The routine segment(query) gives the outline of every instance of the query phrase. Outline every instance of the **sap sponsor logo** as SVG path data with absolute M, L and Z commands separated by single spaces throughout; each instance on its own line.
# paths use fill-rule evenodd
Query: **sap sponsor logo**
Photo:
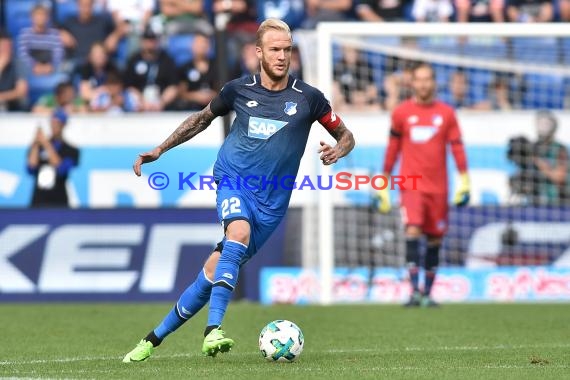
M 248 127 L 248 136 L 259 139 L 267 139 L 284 127 L 289 123 L 277 120 L 267 119 L 254 117 L 250 117 Z
M 437 128 L 433 126 L 413 126 L 410 131 L 411 141 L 415 143 L 424 143 L 430 140 L 437 132 Z
M 146 232 L 144 224 L 102 224 L 62 225 L 50 230 L 50 224 L 17 224 L 7 225 L 0 233 L 0 294 L 67 293 L 125 293 L 135 290 L 144 293 L 168 293 L 174 289 L 179 260 L 182 247 L 190 245 L 214 245 L 219 239 L 220 230 L 218 224 L 153 224 Z M 20 268 L 10 259 L 19 254 L 29 254 L 25 248 L 45 237 L 46 239 L 38 279 L 34 281 Z M 131 266 L 136 247 L 143 243 L 147 241 L 142 268 L 136 269 Z

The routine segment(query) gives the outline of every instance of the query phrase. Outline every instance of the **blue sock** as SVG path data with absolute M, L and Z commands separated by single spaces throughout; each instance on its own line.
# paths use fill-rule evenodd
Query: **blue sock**
M 210 300 L 210 305 L 208 317 L 208 326 L 220 326 L 224 316 L 233 291 L 237 283 L 241 260 L 245 254 L 247 249 L 246 245 L 236 241 L 226 240 L 216 270 Z
M 212 282 L 206 277 L 203 268 L 195 280 L 182 294 L 174 307 L 154 330 L 154 334 L 161 340 L 177 329 L 200 310 L 209 301 L 212 288 Z

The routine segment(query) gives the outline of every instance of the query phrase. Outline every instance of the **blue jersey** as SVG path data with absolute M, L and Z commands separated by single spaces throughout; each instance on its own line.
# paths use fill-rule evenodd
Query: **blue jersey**
M 331 112 L 331 107 L 322 93 L 315 88 L 290 76 L 286 88 L 278 91 L 271 91 L 261 86 L 260 76 L 256 75 L 233 80 L 225 85 L 216 99 L 212 100 L 212 110 L 221 115 L 234 109 L 236 116 L 228 136 L 220 149 L 214 168 L 214 176 L 219 186 L 227 184 L 228 179 L 236 186 L 240 186 L 237 182 L 249 177 L 248 187 L 241 186 L 241 190 L 256 201 L 257 206 L 270 215 L 284 215 L 288 206 L 292 191 L 292 181 L 296 176 L 312 124 Z M 288 183 L 283 179 L 292 179 Z

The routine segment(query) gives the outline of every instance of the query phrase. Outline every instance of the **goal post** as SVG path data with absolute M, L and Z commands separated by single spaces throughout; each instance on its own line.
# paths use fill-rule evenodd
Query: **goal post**
M 564 23 L 532 24 L 506 23 L 397 23 L 335 22 L 318 24 L 313 40 L 317 44 L 304 49 L 311 53 L 307 59 L 316 59 L 311 65 L 316 71 L 308 76 L 317 79 L 315 85 L 334 103 L 334 67 L 339 55 L 339 47 L 344 45 L 351 46 L 373 58 L 378 56 L 383 62 L 372 66 L 382 72 L 380 76 L 384 80 L 396 67 L 389 67 L 391 62 L 412 61 L 424 61 L 439 65 L 441 70 L 449 67 L 454 70 L 459 69 L 481 77 L 481 88 L 487 91 L 494 75 L 505 74 L 512 78 L 524 78 L 530 80 L 546 81 L 524 87 L 525 94 L 519 88 L 509 87 L 510 92 L 517 91 L 518 100 L 510 110 L 488 110 L 480 114 L 473 111 L 459 111 L 460 122 L 464 130 L 477 120 L 504 119 L 523 120 L 526 126 L 519 131 L 532 139 L 532 123 L 535 111 L 542 108 L 553 108 L 559 114 L 568 106 L 570 81 L 570 29 Z M 316 214 L 318 233 L 306 237 L 304 247 L 316 247 L 320 287 L 318 300 L 322 304 L 331 304 L 335 299 L 333 292 L 334 273 L 337 262 L 334 252 L 339 252 L 339 228 L 334 228 L 342 213 L 347 215 L 356 203 L 333 191 L 321 191 L 318 196 Z M 363 130 L 376 126 L 380 137 L 372 137 L 382 145 L 386 144 L 390 110 L 384 107 L 369 111 L 355 111 L 349 108 L 339 112 L 345 120 L 364 121 L 365 126 L 347 123 L 348 127 L 355 130 L 356 149 L 352 159 L 354 170 L 379 170 L 382 162 L 373 162 L 371 151 L 359 152 L 359 143 L 370 149 L 375 145 L 370 140 L 371 132 Z M 374 241 L 380 239 L 383 245 L 389 237 L 371 236 L 363 249 L 357 241 L 354 263 L 360 263 L 362 255 L 374 255 Z M 366 210 L 360 209 L 359 214 L 350 218 L 358 224 L 362 220 L 377 220 L 382 217 L 368 215 Z M 472 131 L 464 133 L 466 146 L 477 144 L 481 140 Z M 319 175 L 334 175 L 337 168 L 321 166 Z M 403 258 L 394 257 L 389 260 L 382 259 L 379 261 L 397 267 Z M 483 191 L 475 196 L 477 205 L 483 204 L 486 196 Z M 499 41 L 497 50 L 490 49 L 487 43 L 489 39 Z M 493 134 L 494 128 L 487 125 L 481 128 L 482 133 Z M 529 51 L 522 50 L 516 43 L 521 40 L 526 41 Z M 560 94 L 541 93 L 543 89 L 557 91 L 561 90 Z M 437 39 L 457 39 L 451 45 Z M 547 77 L 556 77 L 560 80 L 552 85 Z M 492 181 L 493 169 L 490 164 L 488 181 Z M 507 205 L 500 199 L 494 204 L 498 207 Z M 551 43 L 555 46 L 556 52 L 547 52 Z M 474 188 L 478 190 L 477 177 L 472 178 Z M 379 149 L 375 157 L 381 161 L 383 157 Z M 498 132 L 504 142 L 507 132 Z M 410 39 L 415 41 L 415 46 L 411 47 L 407 43 Z M 394 242 L 391 247 L 399 246 L 401 251 L 401 242 Z M 547 51 L 544 59 L 540 59 L 543 49 Z M 517 129 L 513 127 L 507 130 L 516 134 Z M 453 163 L 449 175 L 454 176 Z M 378 88 L 382 87 L 382 83 L 374 83 Z M 397 210 L 397 197 L 393 202 Z M 376 262 L 374 258 L 369 258 L 370 263 Z M 389 221 L 395 226 L 400 222 Z M 402 256 L 400 251 L 393 254 Z M 466 44 L 461 39 L 469 40 Z M 370 187 L 365 192 L 371 192 Z M 420 42 L 427 39 L 427 43 Z

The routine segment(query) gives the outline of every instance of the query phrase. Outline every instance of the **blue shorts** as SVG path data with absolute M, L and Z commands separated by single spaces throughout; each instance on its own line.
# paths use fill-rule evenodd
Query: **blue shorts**
M 256 202 L 242 192 L 244 191 L 222 188 L 217 190 L 217 199 L 216 197 L 218 218 L 224 229 L 224 234 L 229 222 L 236 220 L 245 220 L 249 222 L 250 226 L 250 242 L 247 251 L 241 261 L 242 265 L 250 259 L 260 249 L 277 227 L 282 220 L 282 216 L 276 216 L 268 214 L 259 209 Z M 226 238 L 225 236 L 221 245 L 225 242 Z

